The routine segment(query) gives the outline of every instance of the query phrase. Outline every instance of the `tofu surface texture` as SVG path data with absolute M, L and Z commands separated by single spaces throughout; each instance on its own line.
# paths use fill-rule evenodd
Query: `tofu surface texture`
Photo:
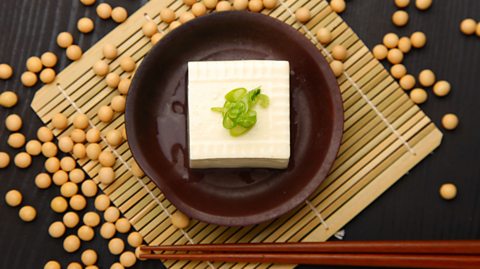
M 247 167 L 262 168 L 273 168 L 282 169 L 288 166 L 290 154 L 290 70 L 288 61 L 254 60 L 244 60 L 240 61 L 201 61 L 188 63 L 188 116 L 189 152 L 190 168 L 243 168 Z M 270 98 L 270 104 L 266 109 L 257 104 L 255 108 L 257 115 L 257 122 L 248 132 L 237 137 L 231 136 L 228 130 L 223 127 L 221 113 L 212 111 L 211 107 L 223 107 L 226 94 L 233 89 L 243 87 L 249 91 L 259 86 L 261 87 L 261 92 Z

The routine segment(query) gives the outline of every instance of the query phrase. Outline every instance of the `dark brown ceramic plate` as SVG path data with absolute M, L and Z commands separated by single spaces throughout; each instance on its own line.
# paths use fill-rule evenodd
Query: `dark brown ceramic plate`
M 193 218 L 215 224 L 234 226 L 241 226 L 259 223 L 282 215 L 304 202 L 325 178 L 337 154 L 343 130 L 343 107 L 338 85 L 326 61 L 315 46 L 301 34 L 286 24 L 264 15 L 245 12 L 224 12 L 205 16 L 192 21 L 171 32 L 153 48 L 140 66 L 135 76 L 127 98 L 126 123 L 128 142 L 135 158 L 140 166 L 177 208 Z M 288 170 L 263 169 L 189 169 L 187 137 L 187 61 L 235 60 L 254 59 L 289 60 L 291 70 L 291 157 Z

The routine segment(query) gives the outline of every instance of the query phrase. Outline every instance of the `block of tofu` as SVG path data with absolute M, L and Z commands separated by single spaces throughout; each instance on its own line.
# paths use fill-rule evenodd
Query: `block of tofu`
M 282 169 L 288 166 L 290 155 L 290 73 L 288 61 L 253 60 L 243 60 L 241 61 L 205 61 L 188 63 L 188 124 L 189 146 L 189 159 L 191 168 L 230 168 L 257 167 Z M 243 135 L 236 137 L 231 136 L 228 130 L 223 127 L 221 113 L 211 111 L 211 107 L 223 107 L 226 93 L 240 86 L 250 90 L 260 86 L 262 93 L 267 95 L 270 99 L 270 104 L 266 109 L 258 105 L 254 108 L 257 113 L 257 121 L 253 128 Z

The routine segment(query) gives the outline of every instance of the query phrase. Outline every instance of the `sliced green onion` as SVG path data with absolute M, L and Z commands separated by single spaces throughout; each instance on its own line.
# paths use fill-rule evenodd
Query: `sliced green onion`
M 239 136 L 245 133 L 249 130 L 251 129 L 249 128 L 245 128 L 241 126 L 238 125 L 228 131 L 231 133 L 229 134 L 235 137 Z
M 270 101 L 268 96 L 264 94 L 260 94 L 257 99 L 258 99 L 259 103 L 261 107 L 266 108 L 269 106 Z
M 215 112 L 219 112 L 223 113 L 224 112 L 224 108 L 222 107 L 212 107 L 211 110 Z
M 237 123 L 231 119 L 231 118 L 226 115 L 225 115 L 223 119 L 223 127 L 227 129 L 231 129 L 235 127 L 236 125 L 237 127 Z
M 229 92 L 225 97 L 226 100 L 232 102 L 239 101 L 247 92 L 248 91 L 244 88 L 238 88 Z
M 248 97 L 249 103 L 253 105 L 257 103 L 257 98 L 259 94 L 260 96 L 261 91 L 260 87 L 258 87 L 248 92 Z
M 256 112 L 252 110 L 251 110 L 246 113 L 247 114 L 242 114 L 238 119 L 237 121 L 238 125 L 239 125 L 245 128 L 250 128 L 254 126 L 257 120 L 256 113 Z
M 269 103 L 269 98 L 265 94 L 261 94 L 261 89 L 259 87 L 247 92 L 246 88 L 237 88 L 227 93 L 225 97 L 226 100 L 223 107 L 212 107 L 211 111 L 222 113 L 223 119 L 223 127 L 228 130 L 232 136 L 239 136 L 249 131 L 257 123 L 257 114 L 255 110 L 253 110 L 254 106 L 258 103 L 264 108 L 268 107 Z

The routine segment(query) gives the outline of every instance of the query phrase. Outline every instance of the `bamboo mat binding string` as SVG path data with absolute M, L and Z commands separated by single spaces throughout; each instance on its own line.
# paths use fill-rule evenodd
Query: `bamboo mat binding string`
M 388 127 L 402 142 L 405 146 L 412 154 L 416 155 L 415 151 L 403 137 L 390 123 L 385 117 L 371 101 L 363 92 L 362 90 L 355 82 L 348 73 L 346 69 L 343 74 L 351 84 L 368 104 Z M 311 41 L 316 45 L 320 47 L 323 52 L 328 58 L 328 59 L 333 60 L 333 57 L 330 53 L 321 43 L 317 41 L 316 37 L 312 33 L 304 24 L 296 22 L 302 26 L 302 28 L 309 36 Z M 322 216 L 320 212 L 307 200 L 305 203 L 309 206 L 325 228 L 327 231 L 329 228 L 329 226 Z M 285 4 L 284 0 L 279 0 L 280 5 L 293 17 L 295 17 L 295 13 L 291 10 L 289 6 Z M 340 235 L 337 236 L 340 237 Z
M 116 157 L 126 168 L 126 169 L 132 173 L 132 177 L 144 188 L 147 192 L 157 203 L 170 218 L 171 215 L 167 209 L 163 205 L 161 202 L 146 185 L 145 183 L 132 172 L 132 168 L 114 148 L 110 146 L 105 137 L 100 133 L 100 138 L 107 146 L 110 150 Z M 58 89 L 65 98 L 67 100 L 68 100 L 78 113 L 84 114 L 82 110 L 77 106 L 65 92 L 61 86 L 57 84 Z M 95 129 L 96 127 L 94 123 L 89 119 L 88 123 L 91 128 Z M 193 240 L 185 232 L 185 235 L 189 241 L 193 244 Z M 180 230 L 184 232 L 183 229 Z
M 119 174 L 115 182 L 107 186 L 100 184 L 100 188 L 106 193 L 150 244 L 172 244 L 249 241 L 323 241 L 332 235 L 437 146 L 442 136 L 426 116 L 408 98 L 384 69 L 371 55 L 369 51 L 342 19 L 330 9 L 327 1 L 281 0 L 276 9 L 262 12 L 279 19 L 304 33 L 321 51 L 327 59 L 332 60 L 329 51 L 330 45 L 341 43 L 351 52 L 346 62 L 345 74 L 338 78 L 345 109 L 345 133 L 339 155 L 328 178 L 304 205 L 273 221 L 250 227 L 238 228 L 221 227 L 194 221 L 187 229 L 177 232 L 169 227 L 169 216 L 175 209 L 148 178 L 135 178 L 127 162 L 132 158 L 126 143 L 111 151 L 121 160 L 115 168 Z M 64 112 L 70 118 L 80 111 L 89 114 L 91 124 L 102 132 L 123 126 L 123 117 L 117 116 L 111 124 L 100 123 L 93 112 L 115 95 L 115 91 L 108 89 L 102 80 L 91 73 L 91 66 L 97 59 L 102 59 L 101 49 L 105 43 L 118 44 L 120 56 L 110 62 L 113 71 L 119 71 L 118 62 L 123 55 L 133 56 L 138 65 L 151 47 L 149 39 L 143 36 L 141 26 L 145 20 L 152 20 L 158 25 L 159 33 L 168 27 L 159 20 L 160 9 L 167 6 L 175 10 L 178 15 L 187 10 L 180 0 L 151 0 L 121 25 L 85 53 L 82 59 L 66 68 L 57 78 L 58 85 L 47 85 L 36 94 L 31 106 L 51 129 L 50 120 L 53 113 Z M 262 264 L 255 265 L 219 263 L 209 264 L 194 262 L 168 262 L 166 266 L 174 268 L 188 267 L 233 268 L 266 268 L 272 265 Z M 317 27 L 328 27 L 335 38 L 329 46 L 320 46 L 312 32 Z M 296 22 L 292 12 L 301 6 L 305 6 L 312 11 L 312 20 L 304 25 Z M 79 160 L 85 171 L 95 180 L 98 169 L 98 162 Z M 63 132 L 54 131 L 55 135 L 68 134 L 70 129 Z M 102 135 L 102 148 L 109 148 Z
M 320 213 L 307 199 L 305 203 L 311 208 L 314 213 L 319 219 L 322 224 L 325 228 L 327 231 L 329 228 L 329 226 Z M 290 9 L 288 6 L 286 6 L 282 0 L 280 0 L 281 5 L 287 10 L 289 11 L 290 15 L 294 16 L 294 14 Z M 337 235 L 337 232 L 334 236 L 340 239 L 343 238 L 345 232 L 343 230 L 338 233 Z M 161 205 L 163 210 L 167 212 L 166 210 L 158 199 L 153 195 L 151 191 L 148 191 L 155 199 L 159 205 Z M 194 242 L 182 228 L 181 230 L 183 234 L 187 237 L 190 243 L 194 244 Z M 145 20 L 148 21 L 153 21 L 151 17 L 146 13 L 144 13 Z M 157 28 L 158 32 L 164 35 L 166 34 L 157 24 Z M 306 30 L 313 37 L 312 40 L 316 40 L 315 39 L 311 33 L 307 28 L 303 26 Z M 324 51 L 324 52 L 328 53 L 329 57 L 333 59 L 326 49 L 322 47 Z M 407 142 L 407 148 L 408 146 L 409 150 L 413 151 L 409 146 Z M 386 120 L 388 125 L 389 124 L 387 120 L 385 118 L 385 122 Z M 384 118 L 382 114 L 381 116 L 383 118 Z M 144 187 L 147 189 L 146 185 Z M 139 180 L 138 178 L 135 179 Z M 374 106 L 373 103 L 372 106 Z M 103 136 L 102 139 L 103 141 Z
M 142 180 L 134 175 L 130 166 L 115 149 L 110 146 L 103 135 L 100 135 L 101 140 L 104 142 L 111 151 L 120 161 L 126 168 L 126 169 L 132 173 L 132 176 L 143 188 L 161 208 L 168 217 L 172 217 L 170 213 L 158 198 L 146 185 Z M 59 83 L 57 83 L 57 87 L 60 92 L 76 111 L 82 114 L 84 114 L 83 112 L 70 97 L 63 89 Z M 181 233 L 186 237 L 189 243 L 195 244 L 194 240 L 192 239 L 184 229 L 180 229 Z M 89 124 L 91 128 L 97 128 L 90 118 L 89 120 Z M 145 19 L 153 21 L 151 17 L 146 13 L 144 13 Z M 166 34 L 161 28 L 157 26 L 158 31 L 163 34 Z M 210 262 L 206 262 L 210 268 L 216 269 Z M 143 212 L 141 211 L 138 213 L 140 214 Z M 142 210 L 148 210 L 146 208 Z
M 366 96 L 362 90 L 352 78 L 348 73 L 347 70 L 344 70 L 343 74 L 350 83 L 356 90 L 381 119 L 388 127 L 398 138 L 412 154 L 416 154 L 413 149 L 405 139 L 391 124 L 388 120 L 383 114 L 370 99 Z M 320 47 L 325 56 L 330 60 L 334 60 L 330 52 L 319 42 L 317 40 L 314 34 L 303 24 L 297 22 L 306 33 L 314 44 Z M 279 0 L 280 5 L 287 10 L 287 11 L 291 16 L 295 17 L 294 12 L 285 4 L 284 0 Z
M 105 136 L 100 133 L 100 138 L 123 165 L 132 173 L 132 177 L 143 187 L 152 198 L 162 209 L 169 218 L 171 215 L 161 202 L 146 185 L 143 181 L 134 174 L 131 167 L 115 149 L 110 146 L 105 137 Z M 60 84 L 56 84 L 59 91 L 70 103 L 79 114 L 84 114 L 82 110 L 76 105 L 66 93 L 63 89 Z M 180 229 L 182 233 L 192 245 L 196 243 L 193 240 L 184 229 Z M 89 118 L 88 123 L 91 128 L 96 128 L 95 124 Z M 209 262 L 206 263 L 212 268 L 215 269 L 215 267 Z

